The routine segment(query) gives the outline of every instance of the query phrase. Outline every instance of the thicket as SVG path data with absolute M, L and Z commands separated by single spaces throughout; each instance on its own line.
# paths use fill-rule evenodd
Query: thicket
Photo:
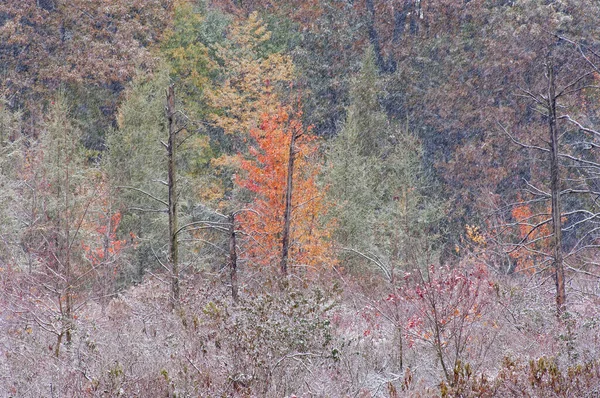
M 11 397 L 67 396 L 416 397 L 593 396 L 599 394 L 598 189 L 598 149 L 599 6 L 573 0 L 464 1 L 226 1 L 11 1 L 0 8 L 0 392 Z

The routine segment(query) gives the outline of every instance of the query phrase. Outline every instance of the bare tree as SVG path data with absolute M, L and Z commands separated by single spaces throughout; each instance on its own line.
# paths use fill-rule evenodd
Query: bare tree
M 596 276 L 589 266 L 596 262 L 594 250 L 600 230 L 597 225 L 600 220 L 600 209 L 596 199 L 600 193 L 596 187 L 600 173 L 600 164 L 594 150 L 599 147 L 600 133 L 586 125 L 595 116 L 582 110 L 579 104 L 588 91 L 599 88 L 594 84 L 594 74 L 598 70 L 591 58 L 598 57 L 594 51 L 564 37 L 554 36 L 556 41 L 552 43 L 539 70 L 543 70 L 542 79 L 531 87 L 519 89 L 519 95 L 528 102 L 530 111 L 538 115 L 546 130 L 545 137 L 519 138 L 520 134 L 500 125 L 511 141 L 523 149 L 540 155 L 545 168 L 546 182 L 543 177 L 524 179 L 525 185 L 523 189 L 525 197 L 506 208 L 513 209 L 517 206 L 528 206 L 536 209 L 519 218 L 513 215 L 514 221 L 503 226 L 500 236 L 516 228 L 520 229 L 519 240 L 508 245 L 508 252 L 525 251 L 537 259 L 537 270 L 551 266 L 555 287 L 557 317 L 561 318 L 567 309 L 566 270 L 577 272 L 590 276 Z M 544 231 L 550 226 L 549 232 Z
M 172 307 L 176 307 L 179 300 L 180 291 L 179 282 L 179 263 L 177 234 L 178 228 L 177 206 L 178 198 L 177 188 L 176 157 L 177 144 L 176 135 L 186 127 L 176 130 L 174 117 L 176 113 L 175 106 L 175 102 L 174 85 L 170 85 L 167 91 L 167 96 L 166 117 L 168 121 L 168 142 L 166 146 L 167 153 L 168 175 L 168 206 L 169 228 L 169 262 L 171 269 L 171 295 L 170 299 Z

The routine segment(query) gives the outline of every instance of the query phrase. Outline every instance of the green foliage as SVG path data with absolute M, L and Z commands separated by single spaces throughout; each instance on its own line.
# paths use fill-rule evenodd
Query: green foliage
M 379 103 L 379 80 L 372 50 L 367 50 L 361 71 L 355 79 L 351 88 L 351 100 L 345 125 L 333 142 L 329 157 L 330 168 L 328 177 L 330 201 L 337 204 L 333 212 L 338 225 L 335 237 L 346 251 L 354 251 L 354 259 L 349 264 L 356 264 L 357 254 L 363 257 L 357 262 L 365 264 L 365 258 L 375 259 L 378 266 L 390 277 L 391 269 L 396 266 L 406 267 L 427 261 L 423 256 L 430 253 L 429 248 L 435 240 L 435 226 L 441 217 L 441 206 L 434 198 L 426 196 L 426 187 L 429 182 L 422 165 L 422 150 L 420 141 L 407 129 L 399 128 L 388 119 Z M 345 256 L 349 262 L 351 257 Z
M 167 187 L 160 181 L 166 181 L 166 153 L 160 142 L 166 135 L 166 121 L 164 108 L 166 91 L 169 81 L 168 73 L 161 71 L 152 76 L 139 75 L 128 89 L 126 99 L 119 108 L 118 121 L 118 129 L 109 131 L 107 137 L 107 152 L 103 157 L 103 165 L 108 174 L 116 201 L 117 208 L 121 209 L 123 217 L 120 226 L 120 235 L 125 236 L 132 232 L 140 239 L 138 249 L 127 258 L 130 266 L 126 267 L 126 279 L 139 279 L 142 275 L 143 269 L 156 262 L 153 250 L 160 256 L 167 229 L 166 206 L 138 190 L 142 190 L 163 201 L 167 198 Z
M 109 132 L 107 139 L 108 153 L 106 157 L 106 167 L 110 177 L 118 185 L 138 184 L 139 188 L 155 186 L 150 180 L 155 179 L 165 179 L 166 171 L 161 172 L 164 155 L 161 149 L 160 140 L 164 137 L 166 130 L 166 120 L 164 114 L 165 91 L 169 82 L 167 74 L 163 71 L 151 76 L 139 75 L 129 88 L 127 92 L 126 99 L 119 108 L 118 120 L 118 129 Z M 140 195 L 129 193 L 136 197 Z
M 483 374 L 475 375 L 468 363 L 458 363 L 455 368 L 453 381 L 449 385 L 444 382 L 440 383 L 440 393 L 442 397 L 481 397 L 514 396 L 540 397 L 551 396 L 561 397 L 592 396 L 598 393 L 600 377 L 600 364 L 597 360 L 565 367 L 560 367 L 554 358 L 543 357 L 527 361 L 515 360 L 509 357 L 505 357 L 496 377 L 490 378 Z
M 214 111 L 206 97 L 206 92 L 211 90 L 220 72 L 215 48 L 226 41 L 225 31 L 231 22 L 232 17 L 202 3 L 183 0 L 176 3 L 172 25 L 161 42 L 160 52 L 169 70 L 170 80 L 175 83 L 175 90 L 179 105 L 185 113 L 189 121 L 188 129 L 191 133 L 185 138 L 186 144 L 181 149 L 179 162 L 180 170 L 191 180 L 187 187 L 186 197 L 191 196 L 206 203 L 222 198 L 223 190 L 221 183 L 210 166 L 212 160 L 220 155 L 222 132 L 208 125 L 205 121 L 207 115 Z M 202 132 L 208 135 L 196 133 Z
M 345 130 L 357 148 L 360 155 L 365 157 L 382 155 L 388 138 L 386 134 L 393 130 L 384 111 L 379 102 L 382 92 L 373 49 L 370 45 L 363 56 L 361 69 L 358 75 L 351 81 L 350 94 L 350 103 L 345 124 Z
M 287 290 L 256 294 L 243 298 L 236 307 L 225 309 L 222 304 L 209 303 L 204 310 L 205 314 L 211 317 L 214 327 L 218 329 L 217 346 L 226 348 L 235 362 L 230 370 L 230 378 L 233 383 L 246 388 L 249 393 L 263 395 L 269 390 L 273 396 L 285 396 L 299 386 L 273 384 L 275 380 L 288 380 L 282 375 L 293 374 L 295 366 L 301 366 L 304 361 L 310 361 L 316 358 L 336 360 L 332 344 L 332 331 L 328 316 L 335 304 L 335 292 L 326 292 L 318 288 L 310 290 L 290 286 Z
M 67 259 L 60 257 L 73 255 L 80 246 L 72 243 L 80 239 L 79 232 L 81 224 L 96 194 L 94 169 L 87 166 L 87 152 L 81 142 L 81 132 L 75 125 L 65 96 L 59 93 L 51 105 L 43 133 L 37 141 L 30 147 L 21 177 L 35 185 L 35 192 L 23 191 L 25 198 L 31 205 L 39 207 L 33 212 L 44 216 L 38 220 L 37 230 L 42 236 L 36 237 L 55 243 L 45 245 L 46 255 L 54 252 L 54 256 L 46 257 L 44 261 L 56 262 L 62 266 Z M 33 222 L 29 227 L 36 227 Z
M 84 149 L 81 144 L 81 131 L 74 125 L 65 96 L 60 93 L 51 105 L 44 132 L 38 141 L 38 149 L 43 156 L 42 172 L 49 185 L 50 192 L 58 197 L 66 191 L 70 193 L 76 193 L 76 187 L 83 181 L 81 175 L 84 164 Z
M 62 345 L 71 343 L 74 327 L 75 313 L 90 292 L 91 281 L 94 275 L 83 251 L 84 237 L 83 226 L 93 210 L 99 188 L 96 169 L 87 165 L 87 153 L 81 143 L 81 133 L 73 121 L 65 96 L 59 93 L 52 102 L 40 138 L 29 142 L 24 150 L 25 158 L 19 169 L 19 188 L 15 209 L 21 226 L 18 237 L 24 259 L 14 267 L 28 273 L 32 278 L 29 282 L 33 288 L 22 290 L 23 304 L 32 318 L 45 325 L 44 330 L 53 334 L 58 339 L 53 349 L 56 357 L 60 355 Z
M 224 40 L 224 32 L 230 22 L 229 17 L 214 10 L 186 1 L 181 1 L 176 4 L 171 28 L 167 31 L 160 45 L 160 49 L 165 61 L 170 67 L 170 78 L 177 83 L 177 92 L 186 109 L 194 119 L 206 116 L 207 112 L 207 105 L 204 99 L 204 91 L 211 83 L 217 74 L 217 65 L 214 61 L 214 46 Z
M 293 51 L 300 45 L 301 36 L 298 32 L 300 27 L 290 19 L 280 15 L 267 14 L 262 17 L 268 29 L 271 33 L 271 39 L 258 45 L 258 52 L 263 58 L 267 58 L 270 54 L 279 53 L 288 53 Z
M 165 263 L 165 247 L 168 221 L 165 202 L 168 202 L 166 149 L 162 143 L 167 141 L 167 121 L 165 113 L 166 89 L 171 81 L 166 67 L 150 76 L 139 75 L 127 91 L 127 97 L 119 109 L 118 129 L 109 132 L 107 139 L 108 152 L 103 158 L 117 204 L 123 215 L 119 229 L 120 237 L 129 239 L 131 232 L 136 238 L 137 247 L 131 247 L 127 260 L 129 264 L 123 282 L 141 279 L 145 268 L 156 266 L 158 261 Z M 214 178 L 208 174 L 211 159 L 215 156 L 208 137 L 197 132 L 191 126 L 178 132 L 178 153 L 176 161 L 179 187 L 176 194 L 179 204 L 181 225 L 200 219 L 207 220 L 203 205 L 223 192 L 214 188 Z M 181 257 L 182 262 L 203 260 L 200 251 L 205 246 L 214 246 L 212 242 L 205 245 L 198 244 L 197 235 L 191 235 L 181 232 L 179 236 L 183 243 Z M 177 129 L 185 125 L 177 113 Z M 177 107 L 181 104 L 176 91 Z

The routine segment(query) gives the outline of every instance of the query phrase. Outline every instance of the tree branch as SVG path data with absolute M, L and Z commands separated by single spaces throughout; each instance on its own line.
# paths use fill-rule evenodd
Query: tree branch
M 118 186 L 115 188 L 129 189 L 142 193 L 151 198 L 168 207 L 169 205 L 167 202 L 154 196 L 151 194 L 141 189 L 129 186 Z

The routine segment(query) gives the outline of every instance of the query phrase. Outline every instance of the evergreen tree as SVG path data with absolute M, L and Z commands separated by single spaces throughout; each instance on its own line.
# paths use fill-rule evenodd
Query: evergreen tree
M 336 240 L 341 247 L 344 263 L 353 267 L 369 264 L 376 264 L 389 280 L 393 278 L 393 268 L 399 266 L 403 268 L 417 266 L 423 254 L 428 253 L 424 232 L 433 225 L 439 217 L 439 207 L 433 199 L 425 197 L 424 192 L 427 179 L 421 164 L 422 149 L 420 141 L 406 129 L 399 128 L 395 123 L 390 122 L 379 102 L 381 91 L 373 50 L 368 48 L 364 56 L 361 71 L 353 81 L 346 121 L 339 135 L 333 142 L 329 157 L 330 168 L 328 178 L 331 187 L 329 193 L 330 199 L 335 205 L 334 216 L 337 222 Z
M 15 268 L 21 277 L 19 284 L 20 292 L 12 296 L 25 308 L 24 317 L 56 336 L 57 340 L 54 350 L 55 355 L 59 355 L 63 342 L 70 343 L 74 329 L 74 321 L 78 306 L 88 298 L 94 269 L 84 256 L 85 235 L 82 226 L 93 211 L 97 190 L 95 169 L 86 164 L 87 155 L 81 143 L 81 131 L 76 128 L 64 96 L 59 93 L 51 105 L 40 137 L 36 140 L 31 139 L 23 150 L 25 155 L 18 169 L 18 189 L 15 190 L 19 228 L 19 243 L 27 262 Z
M 126 284 L 129 279 L 140 279 L 147 265 L 156 264 L 156 257 L 164 262 L 166 253 L 163 247 L 166 243 L 167 221 L 167 186 L 166 153 L 161 143 L 165 138 L 166 131 L 165 104 L 165 95 L 169 82 L 169 78 L 167 72 L 158 72 L 153 77 L 139 76 L 132 84 L 118 113 L 118 129 L 110 132 L 107 137 L 108 151 L 103 160 L 109 177 L 110 184 L 115 190 L 117 204 L 123 215 L 120 227 L 120 235 L 131 232 L 139 239 L 138 249 L 129 256 L 125 272 Z
M 167 67 L 164 67 L 153 76 L 141 76 L 133 82 L 119 111 L 118 128 L 107 135 L 108 152 L 104 159 L 110 184 L 115 191 L 117 206 L 123 214 L 119 228 L 118 238 L 134 236 L 137 241 L 137 250 L 131 252 L 127 263 L 124 283 L 140 279 L 148 265 L 167 267 L 169 242 L 168 225 L 169 203 L 176 203 L 175 210 L 170 213 L 179 216 L 181 225 L 197 226 L 194 222 L 207 219 L 206 208 L 202 202 L 212 194 L 205 192 L 205 181 L 210 180 L 200 168 L 211 156 L 207 137 L 192 128 L 187 130 L 185 118 L 179 110 L 181 105 L 179 98 L 175 101 L 176 91 L 173 98 L 174 111 L 168 113 L 173 122 L 169 127 L 166 111 L 167 88 L 171 85 Z M 202 257 L 198 236 L 188 227 L 170 232 L 186 243 L 181 248 L 180 262 L 190 264 Z M 169 179 L 169 167 L 176 172 L 173 179 Z M 205 244 L 210 247 L 215 246 L 211 243 Z

